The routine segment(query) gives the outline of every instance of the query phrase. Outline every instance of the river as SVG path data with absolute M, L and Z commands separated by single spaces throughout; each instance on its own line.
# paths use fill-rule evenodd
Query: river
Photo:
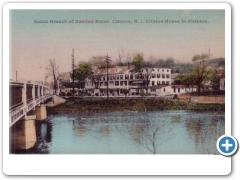
M 109 112 L 93 113 L 87 112 L 64 114 L 49 114 L 47 120 L 42 122 L 36 122 L 37 136 L 37 142 L 34 148 L 24 152 L 16 151 L 13 153 L 40 154 L 154 154 L 219 154 L 216 148 L 216 142 L 219 137 L 224 134 L 225 120 L 225 116 L 224 112 L 216 112 L 176 111 L 146 111 L 142 112 L 134 111 L 118 111 L 116 112 Z

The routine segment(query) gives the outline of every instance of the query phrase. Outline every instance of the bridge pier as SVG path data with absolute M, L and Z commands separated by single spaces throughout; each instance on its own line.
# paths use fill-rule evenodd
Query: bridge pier
M 11 81 L 9 85 L 10 95 L 9 122 L 10 134 L 10 142 L 12 150 L 9 152 L 13 152 L 15 150 L 26 150 L 32 148 L 36 144 L 37 140 L 36 131 L 35 120 L 45 120 L 47 117 L 46 104 L 40 104 L 44 102 L 48 99 L 52 97 L 53 92 L 50 88 L 46 86 L 41 82 L 23 81 L 25 82 L 15 82 Z
M 35 108 L 36 120 L 45 120 L 47 117 L 46 104 L 41 104 L 40 106 L 36 106 Z
M 36 115 L 28 115 L 30 116 L 26 116 L 18 121 L 17 123 L 13 125 L 11 132 L 10 136 L 11 144 L 12 148 L 15 149 L 26 150 L 31 148 L 34 147 L 35 143 L 37 142 L 36 131 L 35 123 Z

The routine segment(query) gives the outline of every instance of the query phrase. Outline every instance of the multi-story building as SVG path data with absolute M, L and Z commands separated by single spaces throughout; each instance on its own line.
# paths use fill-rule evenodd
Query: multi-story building
M 142 90 L 145 93 L 152 94 L 156 94 L 153 87 L 162 85 L 165 86 L 171 86 L 171 68 L 143 68 L 141 73 L 136 73 L 132 72 L 133 67 L 129 66 L 117 66 L 113 68 L 103 69 L 96 69 L 92 76 L 88 77 L 86 80 L 85 87 L 86 91 L 92 95 L 98 96 L 102 96 L 107 95 L 107 90 L 110 96 L 117 96 L 124 95 L 124 92 L 128 91 L 128 95 L 132 96 L 139 95 Z

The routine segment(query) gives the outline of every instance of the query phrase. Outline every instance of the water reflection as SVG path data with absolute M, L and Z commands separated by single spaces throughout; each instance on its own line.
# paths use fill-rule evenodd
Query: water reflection
M 206 152 L 212 154 L 210 153 L 216 154 L 216 151 L 214 151 L 210 152 L 209 148 L 206 147 L 206 144 L 209 144 L 210 141 L 216 142 L 219 137 L 224 134 L 224 126 L 225 126 L 223 117 L 220 116 L 218 120 L 216 117 L 211 117 L 208 119 L 207 119 L 204 117 L 190 117 L 187 119 L 185 124 L 187 132 L 189 133 L 190 138 L 194 138 L 195 146 L 198 147 L 201 142 L 202 147 L 205 147 Z
M 85 136 L 83 135 L 85 134 L 87 130 L 87 125 L 86 127 L 85 121 L 80 118 L 79 119 L 73 120 L 72 121 L 74 134 L 79 137 Z
M 24 153 L 49 154 L 149 154 L 153 153 L 162 154 L 218 154 L 215 145 L 217 138 L 224 134 L 224 113 L 207 112 L 199 113 L 188 111 L 169 111 L 147 112 L 127 111 L 123 112 L 81 113 L 74 113 L 66 115 L 62 114 L 49 115 L 48 120 L 36 123 L 37 137 L 37 143 L 34 148 Z
M 38 154 L 46 154 L 50 153 L 50 148 L 49 148 L 51 144 L 52 140 L 52 130 L 53 126 L 51 121 L 47 121 L 47 120 L 45 121 L 36 121 L 36 129 L 37 141 L 37 145 L 31 150 L 29 150 L 33 152 L 32 153 L 36 152 Z

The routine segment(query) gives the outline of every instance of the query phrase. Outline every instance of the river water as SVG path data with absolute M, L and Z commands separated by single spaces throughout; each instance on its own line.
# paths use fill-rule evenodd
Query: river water
M 119 154 L 150 154 L 154 153 L 161 154 L 219 154 L 216 148 L 216 142 L 219 137 L 224 134 L 225 120 L 224 112 L 216 112 L 176 111 L 148 111 L 144 112 L 132 111 L 119 111 L 115 112 L 110 112 L 92 113 L 88 112 L 84 113 L 56 114 L 49 114 L 47 120 L 43 122 L 36 122 L 37 134 L 37 142 L 35 147 L 23 153 L 32 154 Z

